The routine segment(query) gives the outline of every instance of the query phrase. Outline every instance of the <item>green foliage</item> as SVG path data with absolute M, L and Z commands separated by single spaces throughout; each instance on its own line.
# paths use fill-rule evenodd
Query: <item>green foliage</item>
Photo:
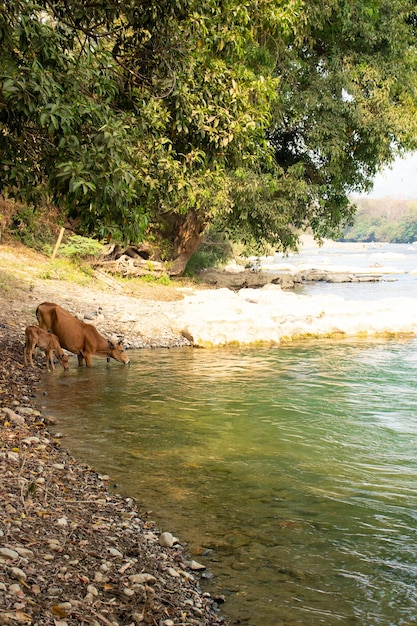
M 8 231 L 17 239 L 29 247 L 41 252 L 46 252 L 50 250 L 56 240 L 59 230 L 57 222 L 58 218 L 57 212 L 54 208 L 49 206 L 36 208 L 36 207 L 24 205 L 15 205 L 15 209 L 11 218 Z
M 146 275 L 142 276 L 140 280 L 147 283 L 152 283 L 160 285 L 169 286 L 171 285 L 171 281 L 168 275 L 164 274 L 160 276 L 156 276 L 153 274 L 144 274 Z
M 371 0 L 362 3 L 328 2 L 305 2 L 304 20 L 293 30 L 294 46 L 287 46 L 284 53 L 286 60 L 280 66 L 279 102 L 275 107 L 274 121 L 269 132 L 269 138 L 274 148 L 276 161 L 280 171 L 277 178 L 278 190 L 293 202 L 283 208 L 284 221 L 299 228 L 311 227 L 316 237 L 333 236 L 350 221 L 354 211 L 347 200 L 352 191 L 366 190 L 379 165 L 392 159 L 394 147 L 406 147 L 416 141 L 416 116 L 415 34 L 407 18 L 414 9 L 410 2 L 383 0 L 377 3 Z M 298 36 L 303 45 L 295 44 Z
M 346 241 L 362 241 L 366 242 L 373 241 L 396 243 L 411 243 L 417 240 L 417 201 L 388 198 L 381 199 L 361 199 L 356 201 L 359 207 L 353 224 L 345 230 L 342 239 Z
M 60 246 L 59 251 L 60 256 L 71 258 L 83 258 L 81 259 L 96 257 L 100 255 L 104 248 L 103 244 L 93 239 L 77 235 L 71 235 L 65 243 Z
M 296 229 L 311 228 L 316 237 L 334 235 L 350 221 L 354 210 L 348 201 L 349 193 L 366 189 L 379 166 L 392 160 L 395 151 L 413 148 L 417 138 L 415 26 L 414 4 L 409 0 L 368 0 L 348 3 L 344 0 L 229 0 L 225 2 L 176 0 L 88 3 L 77 0 L 3 0 L 0 6 L 0 189 L 36 208 L 49 199 L 67 217 L 77 222 L 79 234 L 137 243 L 147 237 L 165 242 L 166 255 L 174 260 L 191 254 L 209 225 L 215 223 L 231 237 L 261 250 L 267 244 L 283 250 L 297 245 Z
M 225 263 L 233 257 L 233 249 L 230 243 L 225 237 L 224 233 L 219 232 L 212 228 L 206 232 L 198 249 L 191 257 L 187 265 L 185 275 L 190 277 L 205 269 L 218 267 Z

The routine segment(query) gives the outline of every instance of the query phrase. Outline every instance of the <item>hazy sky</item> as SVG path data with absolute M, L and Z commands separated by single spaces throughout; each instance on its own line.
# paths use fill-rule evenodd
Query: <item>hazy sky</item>
M 378 198 L 387 196 L 405 198 L 417 198 L 417 153 L 410 153 L 410 156 L 405 159 L 397 159 L 394 163 L 392 169 L 388 168 L 376 176 L 373 190 L 366 197 Z

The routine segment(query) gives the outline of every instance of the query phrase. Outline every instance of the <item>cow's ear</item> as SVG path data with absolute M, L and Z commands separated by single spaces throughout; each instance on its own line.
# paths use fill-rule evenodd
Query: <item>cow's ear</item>
M 108 340 L 108 345 L 110 349 L 115 349 L 115 347 L 112 341 Z

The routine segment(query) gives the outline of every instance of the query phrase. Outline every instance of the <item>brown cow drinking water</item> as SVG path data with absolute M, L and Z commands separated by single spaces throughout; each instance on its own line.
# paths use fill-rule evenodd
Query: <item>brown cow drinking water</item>
M 69 366 L 68 361 L 68 356 L 64 353 L 56 335 L 51 333 L 47 332 L 38 326 L 28 326 L 25 330 L 25 337 L 24 360 L 25 364 L 29 363 L 32 367 L 34 366 L 32 357 L 34 349 L 37 347 L 41 348 L 45 353 L 47 361 L 47 367 L 50 363 L 52 369 L 55 369 L 54 362 L 54 351 L 62 367 L 67 370 Z
M 84 360 L 87 367 L 92 365 L 92 358 L 94 354 L 103 354 L 125 364 L 129 364 L 129 359 L 122 345 L 122 342 L 114 343 L 101 335 L 94 326 L 79 320 L 70 313 L 55 303 L 45 302 L 38 306 L 36 314 L 40 327 L 55 334 L 58 338 L 63 348 L 73 353 L 77 354 L 79 366 L 83 366 Z

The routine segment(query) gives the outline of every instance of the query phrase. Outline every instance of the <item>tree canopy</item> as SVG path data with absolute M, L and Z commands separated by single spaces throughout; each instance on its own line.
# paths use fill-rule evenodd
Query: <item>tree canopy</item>
M 296 229 L 311 228 L 317 237 L 328 235 L 349 223 L 354 210 L 347 199 L 352 192 L 366 190 L 379 167 L 392 160 L 396 150 L 402 151 L 416 146 L 416 18 L 409 0 L 181 0 L 111 0 L 101 3 L 79 0 L 0 0 L 0 186 L 2 193 L 37 205 L 48 198 L 83 232 L 137 243 L 145 238 L 155 243 L 172 262 L 172 273 L 181 273 L 208 225 L 215 224 L 233 237 L 258 246 L 268 243 L 281 250 L 296 244 Z

